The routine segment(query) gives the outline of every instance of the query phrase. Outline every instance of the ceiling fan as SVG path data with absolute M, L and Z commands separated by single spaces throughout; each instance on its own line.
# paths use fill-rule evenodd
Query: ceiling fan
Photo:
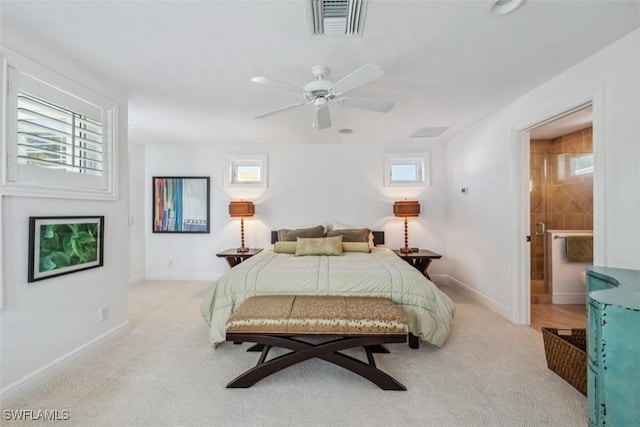
M 328 106 L 330 101 L 343 106 L 368 110 L 378 112 L 389 112 L 394 106 L 393 102 L 380 101 L 361 98 L 345 97 L 341 96 L 347 92 L 383 76 L 384 72 L 377 65 L 367 64 L 354 71 L 335 83 L 324 78 L 329 74 L 329 70 L 326 66 L 320 65 L 313 66 L 311 70 L 317 79 L 307 84 L 303 88 L 266 77 L 255 77 L 250 80 L 254 82 L 278 87 L 282 89 L 297 93 L 305 98 L 305 101 L 281 107 L 255 116 L 256 119 L 264 118 L 284 111 L 307 105 L 314 105 L 314 119 L 313 126 L 319 130 L 328 128 L 332 125 Z

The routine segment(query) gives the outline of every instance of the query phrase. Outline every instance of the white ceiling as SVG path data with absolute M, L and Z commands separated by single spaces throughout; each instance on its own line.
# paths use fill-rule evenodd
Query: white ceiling
M 593 110 L 590 104 L 589 106 L 569 114 L 563 116 L 530 130 L 530 139 L 543 140 L 551 139 L 569 134 L 586 128 L 592 126 L 593 118 Z
M 326 143 L 365 142 L 391 143 L 426 140 L 409 138 L 419 127 L 442 126 L 450 128 L 435 140 L 444 140 L 640 26 L 640 1 L 599 0 L 528 0 L 519 11 L 499 17 L 489 13 L 494 0 L 448 1 L 368 0 L 363 37 L 343 39 L 311 39 L 307 21 L 305 0 L 263 1 L 16 1 L 0 0 L 2 40 L 10 46 L 20 37 L 39 42 L 122 87 L 129 93 L 130 141 L 141 143 L 237 144 L 252 143 Z M 258 120 L 253 115 L 303 100 L 295 94 L 250 82 L 251 77 L 266 76 L 300 86 L 312 80 L 311 67 L 319 63 L 330 67 L 329 79 L 336 81 L 367 62 L 382 67 L 386 75 L 349 93 L 353 96 L 393 101 L 397 104 L 391 112 L 384 114 L 331 105 L 332 128 L 320 131 L 311 128 L 312 108 L 308 106 Z M 353 129 L 352 134 L 337 133 L 342 128 Z

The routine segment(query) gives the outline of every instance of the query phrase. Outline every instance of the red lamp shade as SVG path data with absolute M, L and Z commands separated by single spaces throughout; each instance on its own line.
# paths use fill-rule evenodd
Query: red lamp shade
M 396 217 L 415 217 L 419 216 L 420 212 L 420 205 L 418 201 L 408 201 L 398 201 L 394 203 L 393 208 L 393 212 Z
M 253 216 L 255 211 L 253 202 L 249 201 L 245 201 L 241 200 L 242 201 L 231 201 L 229 205 L 229 213 L 231 217 L 249 217 Z

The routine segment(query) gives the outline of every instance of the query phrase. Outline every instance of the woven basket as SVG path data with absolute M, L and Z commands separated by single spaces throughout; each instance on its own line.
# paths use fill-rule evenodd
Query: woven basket
M 548 368 L 554 372 L 570 384 L 584 395 L 587 396 L 587 366 L 586 343 L 586 329 L 560 329 L 560 331 L 567 332 L 571 334 L 559 333 L 559 329 L 542 327 L 542 332 L 546 357 Z

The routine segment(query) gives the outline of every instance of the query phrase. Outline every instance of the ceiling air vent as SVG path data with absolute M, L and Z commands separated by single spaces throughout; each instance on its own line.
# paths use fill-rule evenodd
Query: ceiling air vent
M 312 35 L 318 37 L 324 36 L 329 37 L 337 37 L 362 36 L 363 19 L 366 5 L 366 0 L 309 0 Z
M 418 129 L 410 136 L 413 138 L 418 138 L 422 137 L 431 138 L 437 137 L 449 128 L 447 127 L 423 127 Z

